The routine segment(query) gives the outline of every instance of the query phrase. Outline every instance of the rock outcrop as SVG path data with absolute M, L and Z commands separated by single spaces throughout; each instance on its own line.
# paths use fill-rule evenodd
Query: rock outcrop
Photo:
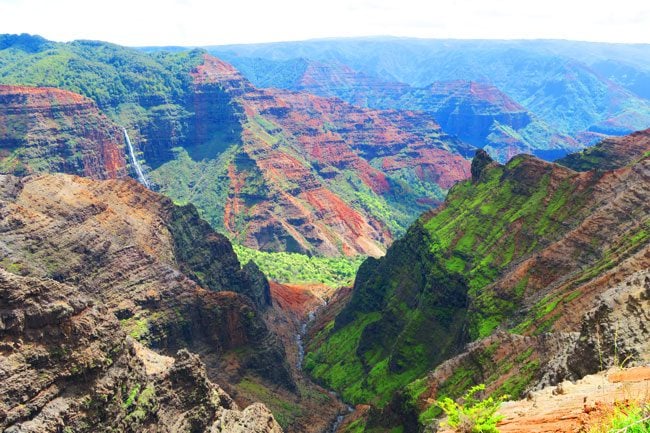
M 78 288 L 80 294 L 117 316 L 121 328 L 134 339 L 162 353 L 174 354 L 182 348 L 200 353 L 211 378 L 225 386 L 238 383 L 244 375 L 289 391 L 296 389 L 282 345 L 262 320 L 260 309 L 266 301 L 268 285 L 258 271 L 249 267 L 242 269 L 227 239 L 211 231 L 205 222 L 189 226 L 192 221 L 196 222 L 196 211 L 190 206 L 178 208 L 168 199 L 147 189 L 131 179 L 100 181 L 60 174 L 19 178 L 11 176 L 0 176 L 0 267 L 16 274 L 39 278 L 49 278 Z
M 242 411 L 224 391 L 208 379 L 204 366 L 197 356 L 182 349 L 173 358 L 156 354 L 126 335 L 119 322 L 107 306 L 83 293 L 78 287 L 49 279 L 18 276 L 0 269 L 0 425 L 4 432 L 106 432 L 111 431 L 140 432 L 233 432 L 279 433 L 283 431 L 268 410 L 261 404 L 251 405 Z
M 127 175 L 126 152 L 123 131 L 99 111 L 95 103 L 90 99 L 81 95 L 59 89 L 0 85 L 0 173 L 13 173 L 23 175 L 32 173 L 53 172 L 60 172 L 80 175 L 97 179 L 105 179 L 123 177 Z

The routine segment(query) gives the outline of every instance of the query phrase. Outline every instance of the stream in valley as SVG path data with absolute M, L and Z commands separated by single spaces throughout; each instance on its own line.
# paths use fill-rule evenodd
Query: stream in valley
M 299 331 L 296 335 L 297 355 L 296 367 L 299 371 L 304 373 L 302 367 L 304 360 L 305 350 L 304 343 L 307 332 L 308 325 L 314 320 L 317 312 L 321 307 L 319 307 L 314 310 L 309 312 L 306 320 L 300 324 Z M 354 408 L 352 406 L 346 405 L 347 413 L 339 413 L 327 429 L 322 432 L 325 433 L 336 433 L 342 424 L 346 417 L 354 412 Z M 335 391 L 330 391 L 331 395 L 338 400 L 342 401 L 339 395 Z

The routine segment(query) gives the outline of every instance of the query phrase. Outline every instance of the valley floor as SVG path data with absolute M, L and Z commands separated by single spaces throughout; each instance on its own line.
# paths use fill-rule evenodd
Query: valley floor
M 312 382 L 308 376 L 303 372 L 301 367 L 304 350 L 302 346 L 307 328 L 306 324 L 317 310 L 327 304 L 339 291 L 323 284 L 283 284 L 271 281 L 271 294 L 273 302 L 273 306 L 265 312 L 265 322 L 282 340 L 293 375 L 297 382 L 300 390 L 300 399 L 292 403 L 300 408 L 291 424 L 285 427 L 285 432 L 302 433 L 331 433 L 339 415 L 348 409 L 335 394 Z M 250 401 L 263 396 L 251 395 Z M 270 407 L 274 408 L 273 403 L 265 402 Z

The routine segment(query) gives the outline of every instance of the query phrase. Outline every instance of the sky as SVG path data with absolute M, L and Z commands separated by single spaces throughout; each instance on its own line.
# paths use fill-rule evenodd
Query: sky
M 95 39 L 131 46 L 158 45 L 177 45 L 192 46 L 300 40 L 317 38 L 385 35 L 428 38 L 534 39 L 539 38 L 566 39 L 605 42 L 650 43 L 650 0 L 365 0 L 66 0 L 0 0 L 0 33 L 32 33 L 58 42 L 78 39 Z

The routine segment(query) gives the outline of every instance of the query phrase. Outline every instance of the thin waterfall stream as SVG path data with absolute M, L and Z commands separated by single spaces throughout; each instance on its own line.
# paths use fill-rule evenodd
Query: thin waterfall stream
M 139 182 L 148 188 L 150 188 L 150 183 L 146 178 L 144 174 L 141 166 L 139 162 L 136 157 L 134 149 L 130 139 L 128 133 L 125 128 L 122 128 L 124 133 L 125 138 L 128 148 L 132 163 L 135 169 Z
M 306 335 L 307 327 L 310 322 L 314 320 L 316 310 L 308 312 L 308 316 L 307 321 L 303 322 L 300 326 L 299 332 L 296 336 L 296 342 L 298 350 L 297 363 L 296 367 L 300 371 L 302 371 L 302 363 L 303 365 L 305 351 L 304 346 L 304 338 Z

